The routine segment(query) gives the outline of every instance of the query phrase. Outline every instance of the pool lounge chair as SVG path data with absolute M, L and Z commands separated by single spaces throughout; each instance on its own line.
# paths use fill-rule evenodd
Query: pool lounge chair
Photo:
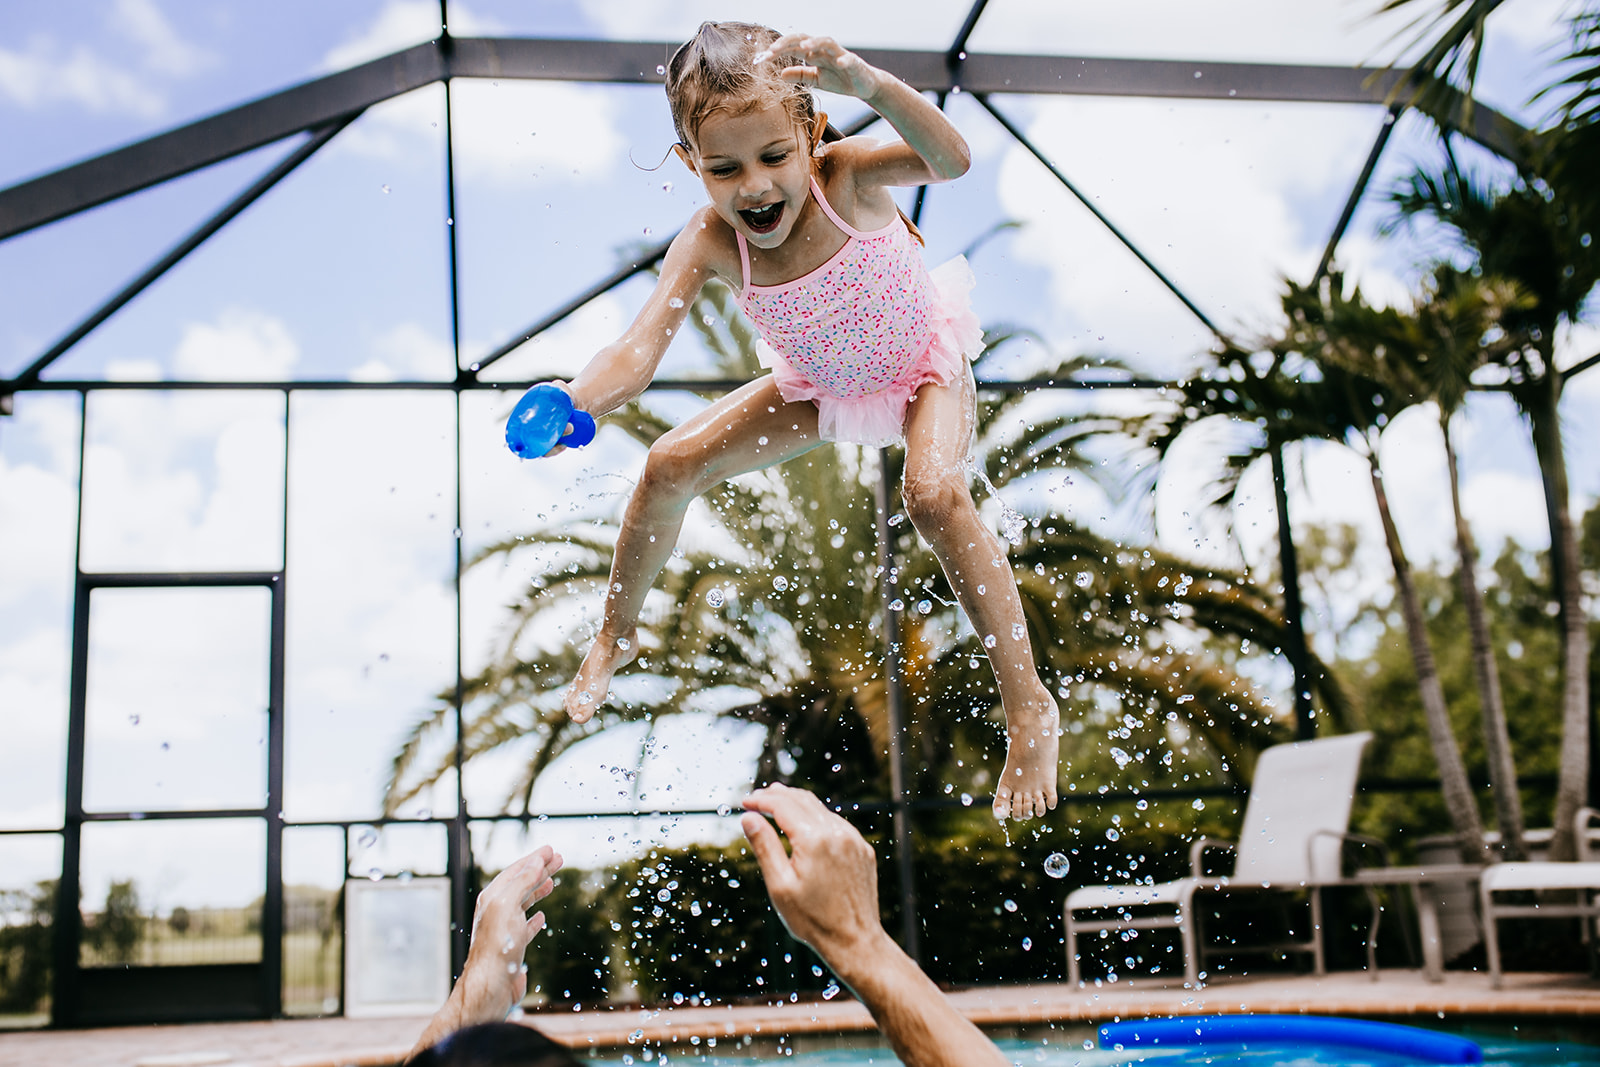
M 1206 955 L 1240 948 L 1215 948 L 1205 944 L 1194 903 L 1197 894 L 1249 890 L 1298 891 L 1312 885 L 1340 880 L 1342 854 L 1362 753 L 1373 735 L 1364 732 L 1267 748 L 1259 757 L 1237 846 L 1201 837 L 1190 847 L 1191 876 L 1162 884 L 1086 886 L 1070 893 L 1064 906 L 1064 921 L 1069 982 L 1081 985 L 1078 935 L 1120 936 L 1129 931 L 1176 927 L 1180 934 L 1186 986 L 1193 988 L 1200 984 Z M 1310 938 L 1306 941 L 1272 944 L 1270 950 L 1311 953 L 1317 973 L 1323 973 L 1323 948 L 1318 894 L 1313 890 Z M 1204 874 L 1204 853 L 1217 847 L 1234 849 L 1233 874 L 1224 878 Z
M 1503 982 L 1497 923 L 1503 918 L 1581 918 L 1583 941 L 1589 945 L 1593 969 L 1600 931 L 1600 862 L 1593 858 L 1594 841 L 1591 823 L 1600 816 L 1594 809 L 1584 808 L 1577 813 L 1576 828 L 1579 862 L 1540 861 L 1501 863 L 1485 869 L 1478 884 L 1491 986 L 1499 989 Z M 1497 893 L 1537 894 L 1533 903 L 1501 903 Z M 1551 899 L 1551 893 L 1560 893 L 1560 899 Z

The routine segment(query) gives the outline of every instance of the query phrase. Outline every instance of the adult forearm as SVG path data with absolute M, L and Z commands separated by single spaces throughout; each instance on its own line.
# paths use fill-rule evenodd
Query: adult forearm
M 967 1020 L 904 952 L 885 934 L 871 946 L 845 953 L 822 953 L 829 963 L 867 1008 L 901 1060 L 909 1067 L 979 1067 L 988 1063 L 1002 1067 L 1008 1062 L 995 1045 Z

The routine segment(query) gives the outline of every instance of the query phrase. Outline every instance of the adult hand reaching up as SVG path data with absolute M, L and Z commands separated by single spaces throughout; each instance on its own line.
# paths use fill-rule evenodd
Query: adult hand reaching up
M 791 934 L 816 950 L 868 1009 L 907 1067 L 967 1067 L 1008 1062 L 991 1042 L 950 1004 L 940 991 L 884 931 L 879 916 L 875 855 L 858 831 L 809 792 L 778 784 L 758 790 L 746 799 L 741 825 L 760 864 L 771 902 Z M 779 830 L 788 838 L 791 851 L 786 851 Z M 777 830 L 762 816 L 769 816 L 777 823 Z
M 552 876 L 563 866 L 563 858 L 546 844 L 502 870 L 477 897 L 467 962 L 445 1005 L 433 1017 L 407 1059 L 456 1030 L 479 1023 L 503 1021 L 526 995 L 527 977 L 522 964 L 529 943 L 546 922 L 543 911 L 528 917 L 526 912 L 553 890 Z

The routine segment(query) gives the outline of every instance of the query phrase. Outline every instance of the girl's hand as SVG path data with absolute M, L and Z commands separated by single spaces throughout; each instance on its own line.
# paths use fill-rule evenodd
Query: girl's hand
M 784 80 L 809 85 L 821 90 L 855 97 L 868 102 L 880 89 L 880 72 L 829 37 L 820 37 L 801 34 L 787 34 L 774 41 L 768 48 L 752 57 L 752 63 L 768 62 L 778 57 L 799 57 L 803 63 L 785 67 L 779 74 Z

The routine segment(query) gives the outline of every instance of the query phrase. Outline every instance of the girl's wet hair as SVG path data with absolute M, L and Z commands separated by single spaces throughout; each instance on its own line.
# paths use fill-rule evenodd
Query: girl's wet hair
M 737 115 L 773 104 L 784 106 L 793 121 L 809 134 L 816 115 L 815 99 L 805 86 L 785 81 L 778 75 L 783 68 L 800 63 L 799 57 L 783 56 L 756 66 L 751 59 L 781 36 L 771 28 L 744 22 L 702 22 L 695 35 L 675 52 L 667 67 L 666 90 L 678 140 L 687 149 L 692 148 L 703 120 L 714 111 L 727 110 Z
M 781 54 L 758 65 L 751 60 L 781 36 L 776 30 L 755 23 L 704 21 L 693 37 L 675 52 L 667 65 L 666 91 L 678 140 L 686 151 L 692 151 L 702 122 L 713 112 L 725 110 L 737 115 L 771 105 L 783 106 L 809 145 L 817 115 L 815 99 L 804 85 L 783 80 L 779 75 L 784 68 L 804 64 L 800 56 Z M 899 215 L 918 243 L 926 244 L 916 225 L 901 211 Z M 838 140 L 841 136 L 830 124 L 821 138 L 827 141 Z

